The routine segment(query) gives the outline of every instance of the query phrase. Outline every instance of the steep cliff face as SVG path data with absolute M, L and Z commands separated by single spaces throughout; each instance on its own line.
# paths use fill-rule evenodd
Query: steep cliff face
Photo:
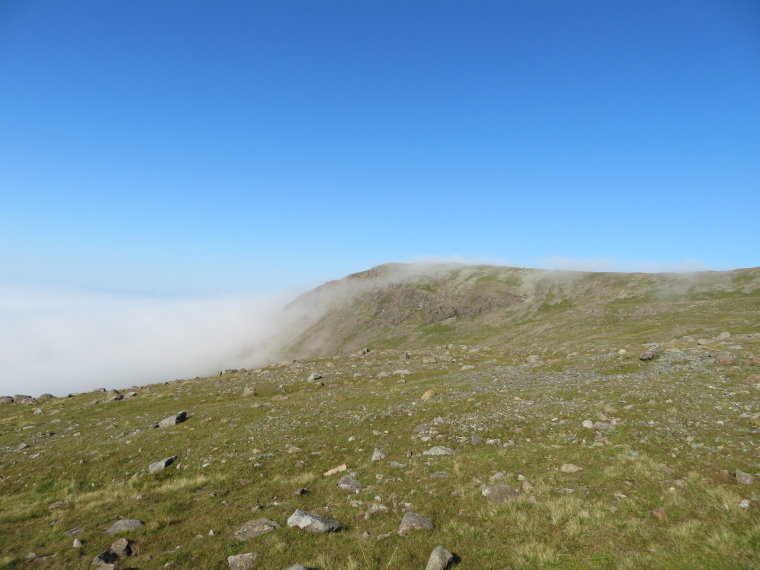
M 729 324 L 760 333 L 760 268 L 686 274 L 637 274 L 552 271 L 486 266 L 417 265 L 387 264 L 331 282 L 297 298 L 288 309 L 299 318 L 284 355 L 293 358 L 315 358 L 372 347 L 419 348 L 432 345 L 452 343 L 491 346 L 501 344 L 557 344 L 567 347 L 603 340 L 661 341 L 678 335 L 697 334 Z

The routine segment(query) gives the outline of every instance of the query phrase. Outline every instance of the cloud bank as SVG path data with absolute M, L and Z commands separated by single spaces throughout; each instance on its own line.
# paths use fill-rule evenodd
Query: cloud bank
M 221 369 L 258 366 L 274 357 L 272 340 L 280 331 L 281 308 L 294 297 L 293 293 L 262 296 L 228 296 L 208 298 L 154 298 L 146 296 L 41 290 L 26 290 L 0 286 L 0 394 L 28 394 L 36 396 L 46 392 L 59 396 L 100 387 L 121 388 L 174 379 L 210 375 Z
M 608 258 L 589 258 L 585 259 L 562 257 L 557 256 L 542 259 L 537 262 L 536 267 L 542 269 L 565 270 L 596 272 L 631 272 L 654 273 L 683 273 L 705 271 L 709 269 L 700 259 L 688 258 L 676 263 L 665 263 L 646 260 L 616 260 Z M 728 270 L 732 267 L 722 267 L 717 270 Z
M 407 263 L 414 264 L 428 264 L 451 265 L 488 265 L 514 267 L 515 265 L 503 258 L 497 257 L 484 256 L 464 257 L 456 254 L 448 256 L 437 255 L 417 256 L 410 258 Z

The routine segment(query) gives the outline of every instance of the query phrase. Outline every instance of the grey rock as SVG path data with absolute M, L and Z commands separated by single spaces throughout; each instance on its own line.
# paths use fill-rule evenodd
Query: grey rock
M 337 532 L 343 528 L 343 524 L 338 521 L 328 519 L 319 515 L 307 513 L 297 508 L 294 513 L 286 520 L 289 527 L 297 527 L 308 532 L 317 533 Z
M 398 532 L 403 537 L 413 530 L 424 530 L 431 531 L 435 528 L 431 519 L 412 512 L 407 512 L 403 515 Z
M 182 411 L 175 415 L 165 418 L 158 423 L 158 427 L 167 427 L 175 425 L 184 422 L 187 418 L 186 412 Z
M 639 359 L 643 361 L 648 361 L 656 359 L 662 352 L 662 348 L 659 344 L 651 347 L 639 356 Z
M 276 522 L 266 518 L 259 518 L 257 519 L 247 521 L 234 535 L 237 540 L 244 541 L 253 539 L 274 531 L 281 526 Z
M 360 482 L 349 475 L 344 475 L 338 482 L 338 486 L 341 490 L 354 493 L 359 493 L 363 488 Z
M 460 369 L 460 371 L 466 371 L 471 370 L 476 368 L 476 366 L 472 365 L 463 365 Z
M 436 456 L 449 455 L 453 455 L 454 451 L 453 449 L 441 446 L 435 446 L 423 452 L 423 455 Z
M 441 546 L 439 545 L 432 551 L 425 570 L 446 570 L 449 566 L 453 559 L 453 554 Z
M 390 510 L 387 506 L 377 503 L 373 503 L 367 510 L 364 516 L 366 520 L 370 519 L 372 515 L 376 514 L 380 512 L 387 512 Z
M 516 499 L 519 495 L 520 491 L 517 489 L 502 483 L 497 483 L 491 486 L 487 486 L 483 489 L 482 494 L 490 502 L 497 504 L 502 504 L 508 501 Z
M 377 449 L 374 449 L 371 461 L 375 462 L 376 461 L 380 461 L 385 459 L 386 458 L 386 454 L 385 452 L 381 450 L 376 448 Z
M 258 557 L 258 553 L 246 553 L 230 556 L 227 559 L 229 570 L 250 570 L 254 566 L 256 558 Z
M 72 548 L 80 548 L 83 544 L 79 539 L 76 539 L 73 541 Z
M 717 337 L 718 339 L 723 340 L 727 339 L 731 337 L 731 333 L 729 332 L 721 332 Z
M 155 462 L 150 464 L 148 469 L 150 473 L 155 473 L 159 472 L 163 470 L 174 462 L 178 457 L 175 455 Z
M 82 528 L 74 528 L 66 531 L 62 533 L 64 537 L 65 536 L 74 536 L 82 534 L 86 531 Z
M 135 519 L 122 519 L 115 523 L 104 532 L 107 534 L 113 534 L 124 531 L 129 530 L 135 530 L 145 525 L 143 521 Z
M 308 377 L 306 381 L 309 382 L 314 382 L 323 378 L 323 377 L 320 373 L 316 372 L 312 372 Z
M 754 478 L 751 474 L 737 470 L 734 474 L 735 477 L 738 482 L 745 485 L 752 485 L 754 482 Z
M 9 404 L 14 402 L 14 401 L 13 397 L 9 396 L 4 396 L 0 397 L 0 404 Z
M 131 545 L 131 541 L 125 538 L 121 538 L 113 543 L 110 548 L 110 551 L 117 555 L 119 557 L 128 557 L 132 555 Z
M 12 400 L 16 403 L 25 404 L 30 404 L 35 402 L 36 401 L 32 396 L 26 395 L 14 395 Z
M 579 472 L 583 470 L 582 468 L 576 465 L 572 464 L 564 464 L 560 467 L 560 471 L 564 473 L 575 473 Z
M 283 570 L 309 570 L 308 568 L 300 564 L 296 564 L 292 566 L 285 569 Z

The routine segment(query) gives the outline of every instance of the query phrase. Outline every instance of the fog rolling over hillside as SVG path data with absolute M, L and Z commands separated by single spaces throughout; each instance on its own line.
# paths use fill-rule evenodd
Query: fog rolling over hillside
M 760 313 L 760 268 L 733 271 L 659 274 L 558 271 L 444 263 L 386 264 L 324 284 L 296 298 L 293 292 L 264 296 L 232 296 L 209 298 L 167 299 L 98 294 L 35 292 L 5 289 L 0 307 L 0 392 L 59 395 L 103 387 L 123 387 L 207 375 L 229 368 L 254 368 L 288 359 L 323 357 L 368 348 L 411 349 L 450 343 L 526 347 L 533 344 L 571 351 L 602 342 L 658 342 L 687 334 L 697 335 L 728 326 L 737 331 L 757 332 Z
M 760 332 L 760 267 L 722 272 L 670 273 L 609 273 L 543 270 L 488 266 L 386 264 L 326 284 L 297 298 L 288 310 L 313 317 L 302 321 L 303 331 L 284 348 L 283 355 L 292 358 L 313 358 L 371 348 L 416 348 L 451 343 L 493 346 L 504 344 L 519 346 L 539 345 L 572 350 L 597 343 L 624 342 L 658 342 L 728 326 L 750 332 Z

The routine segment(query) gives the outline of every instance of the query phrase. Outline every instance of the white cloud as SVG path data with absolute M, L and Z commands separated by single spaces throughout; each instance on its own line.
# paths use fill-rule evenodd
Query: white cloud
M 506 266 L 512 267 L 514 264 L 500 257 L 476 256 L 467 258 L 459 255 L 442 256 L 440 255 L 428 255 L 426 256 L 416 256 L 409 259 L 408 263 L 415 264 L 441 264 L 470 265 L 483 265 Z
M 160 381 L 210 375 L 223 368 L 252 367 L 273 356 L 266 348 L 281 330 L 281 309 L 294 295 L 245 296 L 241 295 L 209 298 L 156 298 L 133 295 L 23 289 L 0 286 L 0 394 L 28 393 L 35 396 L 48 391 L 58 396 L 99 387 L 120 388 Z
M 648 260 L 616 260 L 608 258 L 594 258 L 580 259 L 556 256 L 542 259 L 537 262 L 536 267 L 544 269 L 601 272 L 610 272 L 679 273 L 695 272 L 708 270 L 707 266 L 699 259 L 690 258 L 674 263 L 657 262 Z M 722 267 L 721 270 L 728 269 Z

